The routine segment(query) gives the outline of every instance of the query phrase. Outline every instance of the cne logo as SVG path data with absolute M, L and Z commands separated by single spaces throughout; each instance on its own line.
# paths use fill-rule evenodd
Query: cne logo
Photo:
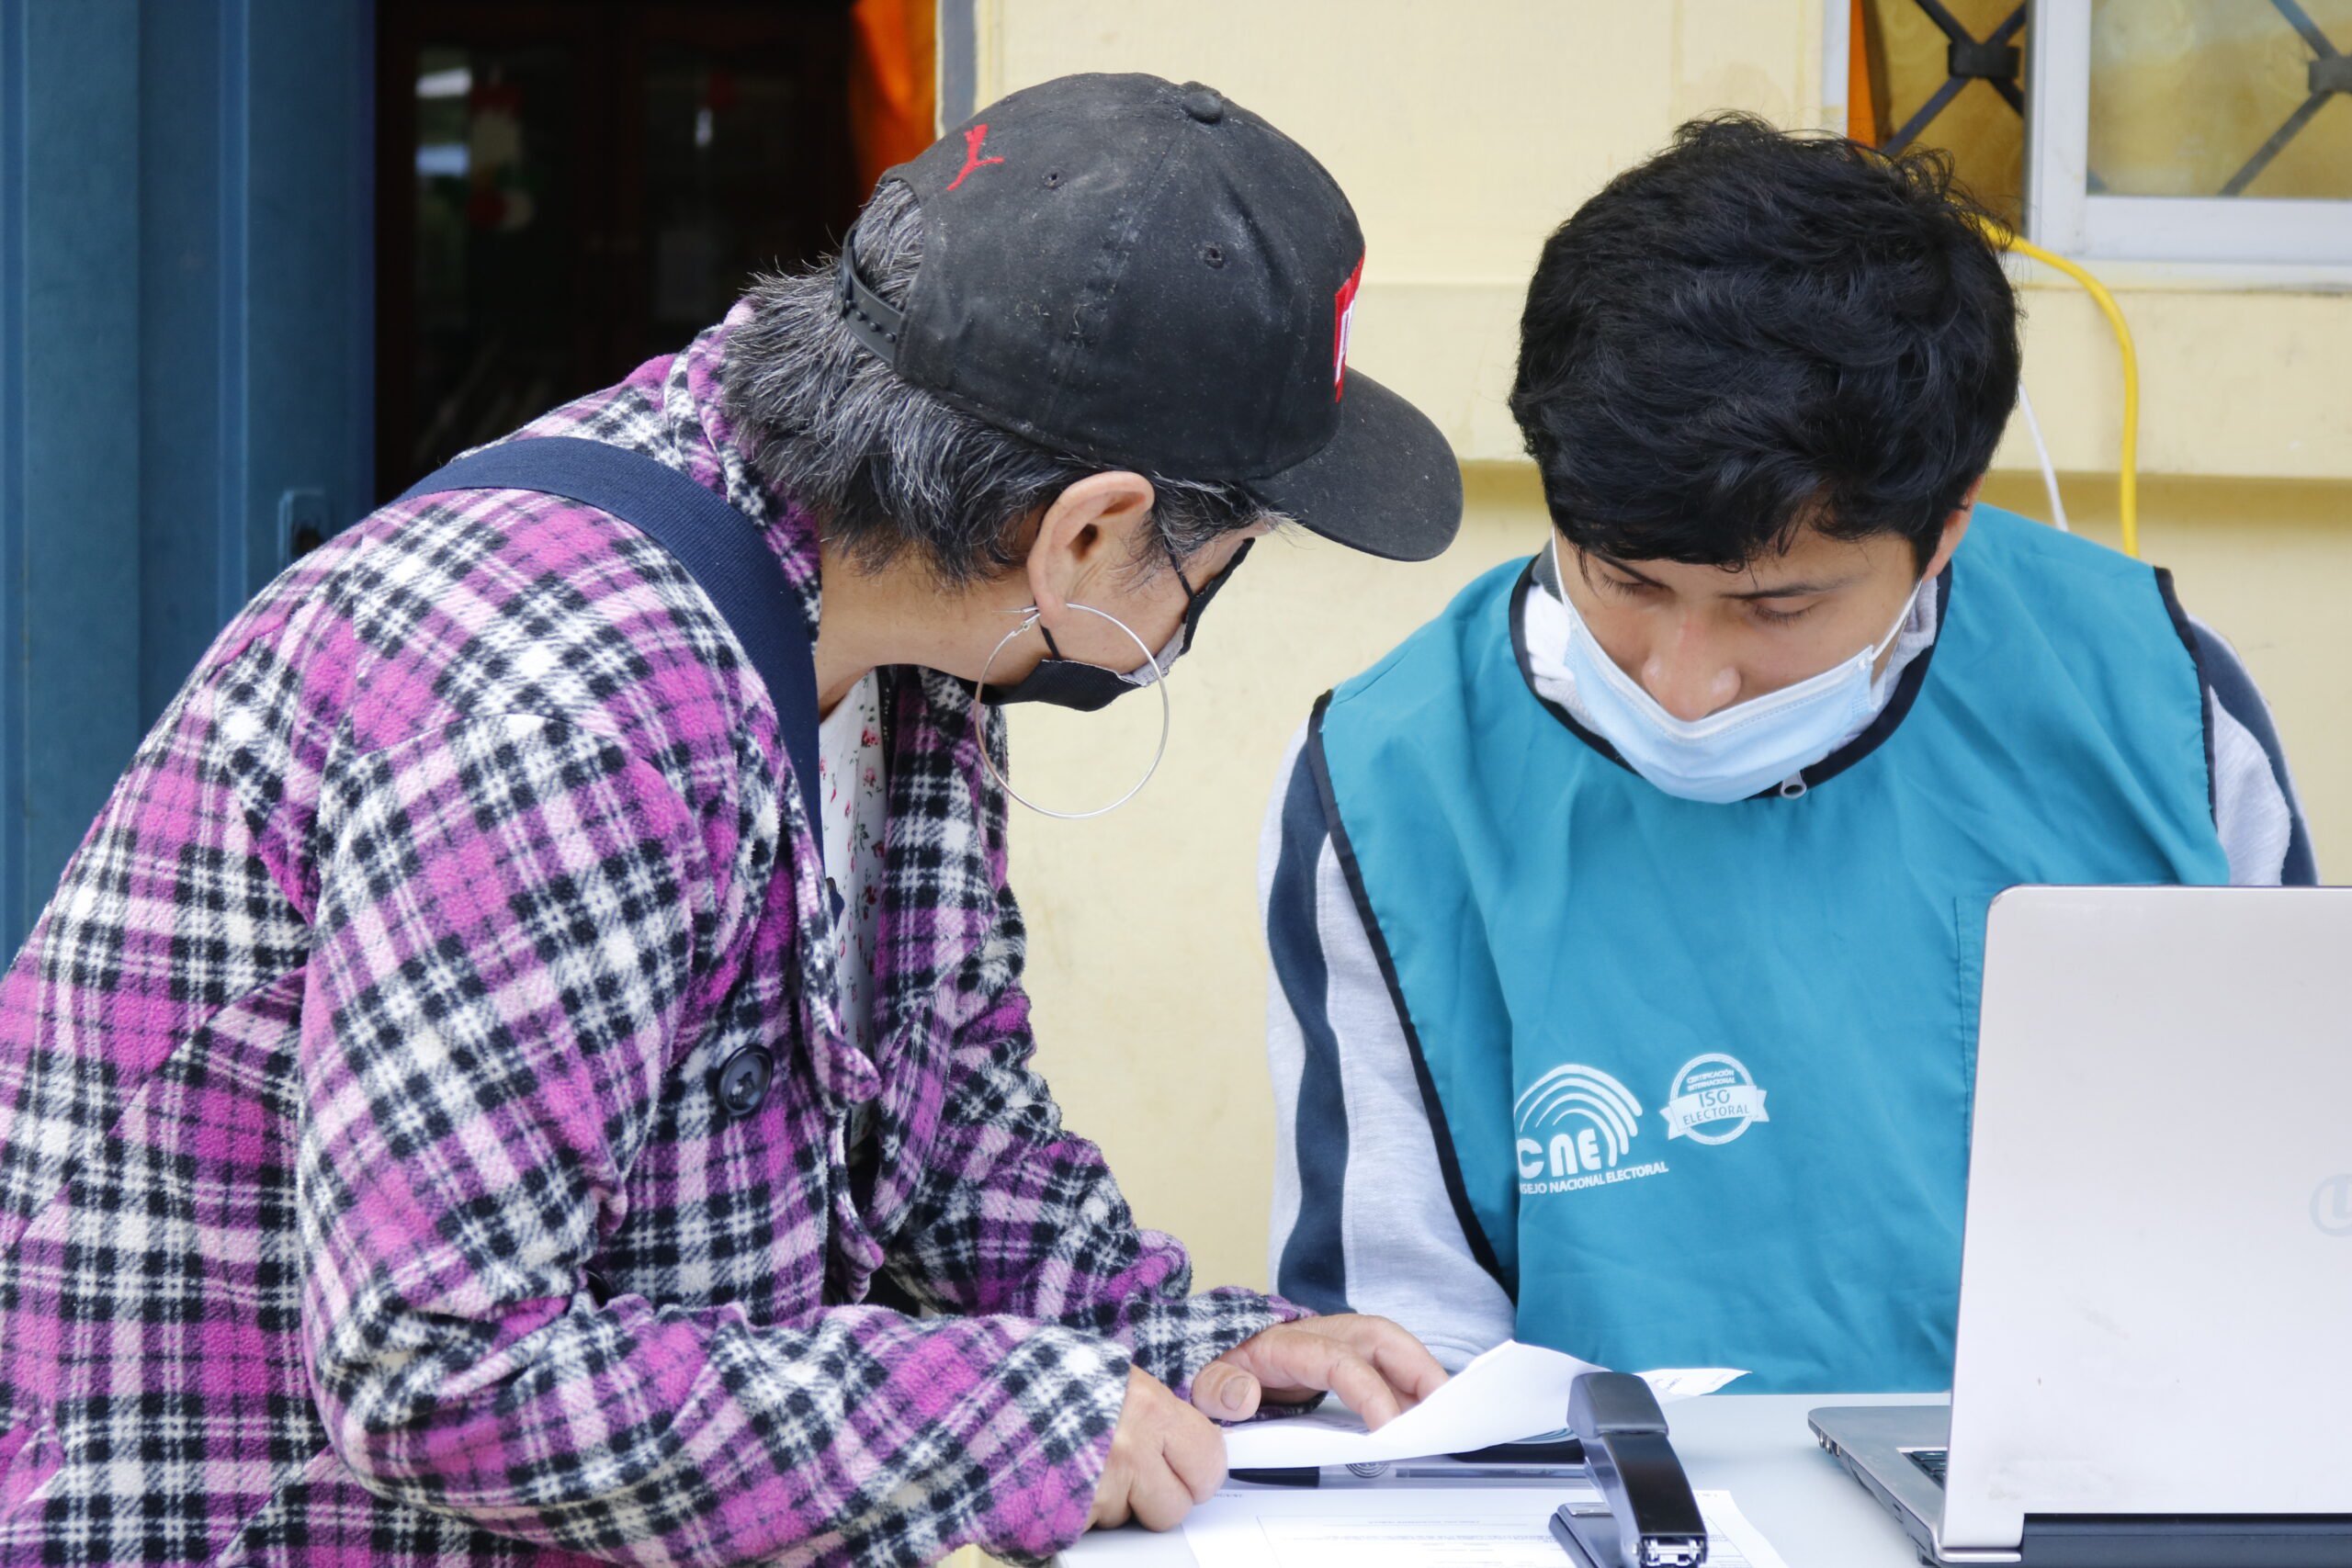
M 1363 274 L 1363 261 L 1361 255 L 1354 269 L 1335 294 L 1334 397 L 1336 402 L 1343 394 L 1344 379 L 1351 327 L 1352 315 Z
M 1626 1159 L 1642 1129 L 1643 1108 L 1629 1089 L 1611 1075 L 1582 1064 L 1567 1064 L 1545 1073 L 1521 1093 L 1514 1106 L 1516 1122 L 1515 1158 L 1521 1196 L 1569 1191 L 1659 1174 L 1668 1168 L 1663 1161 L 1632 1165 Z

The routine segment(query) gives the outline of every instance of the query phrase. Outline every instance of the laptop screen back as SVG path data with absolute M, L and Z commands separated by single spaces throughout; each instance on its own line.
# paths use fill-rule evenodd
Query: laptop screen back
M 2352 889 L 2030 888 L 2007 891 L 1993 903 L 1987 934 L 1942 1544 L 1947 1548 L 2015 1546 L 2030 1515 L 2352 1513 Z

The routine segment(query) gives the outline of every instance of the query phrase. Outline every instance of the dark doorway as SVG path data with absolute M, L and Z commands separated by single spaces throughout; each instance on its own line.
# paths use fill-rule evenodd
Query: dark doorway
M 615 381 L 644 359 L 675 350 L 727 310 L 754 270 L 810 264 L 837 242 L 861 200 L 850 115 L 854 42 L 849 0 L 385 0 L 379 8 L 377 491 L 387 498 L 456 453 L 498 435 L 565 400 Z

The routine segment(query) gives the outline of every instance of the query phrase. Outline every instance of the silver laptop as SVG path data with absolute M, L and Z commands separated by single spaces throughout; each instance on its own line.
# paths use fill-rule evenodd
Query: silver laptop
M 2352 889 L 2021 887 L 1993 901 L 1986 941 L 1953 1386 L 1950 1406 L 1831 1407 L 1812 1413 L 1815 1436 L 1903 1521 L 1926 1562 L 2290 1567 L 2352 1565 Z

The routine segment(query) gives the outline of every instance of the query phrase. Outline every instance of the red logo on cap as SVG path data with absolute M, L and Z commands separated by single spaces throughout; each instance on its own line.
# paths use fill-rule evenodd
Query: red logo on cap
M 1342 395 L 1352 314 L 1363 271 L 1363 261 L 1361 256 L 1356 266 L 1337 292 L 1335 301 L 1334 397 L 1338 401 Z
M 982 158 L 978 155 L 989 131 L 987 123 L 980 123 L 964 131 L 967 147 L 966 159 L 962 170 L 944 191 L 953 192 L 971 172 L 983 165 L 1002 164 L 1006 161 L 1001 156 Z

